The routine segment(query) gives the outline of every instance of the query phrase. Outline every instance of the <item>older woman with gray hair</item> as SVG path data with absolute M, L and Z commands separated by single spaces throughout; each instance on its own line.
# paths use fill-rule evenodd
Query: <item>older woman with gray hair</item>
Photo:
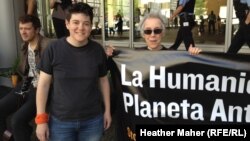
M 155 11 L 151 11 L 150 13 L 144 16 L 139 25 L 140 29 L 140 33 L 141 35 L 144 39 L 146 43 L 146 45 L 145 47 L 137 48 L 140 50 L 147 50 L 154 51 L 165 50 L 169 50 L 169 49 L 162 45 L 162 39 L 165 35 L 166 34 L 166 30 L 165 26 L 167 22 L 167 19 L 159 12 Z M 192 45 L 190 45 L 188 52 L 193 55 L 199 54 L 201 51 L 202 50 L 196 47 L 192 47 Z M 109 46 L 108 48 L 107 46 L 106 52 L 107 56 L 112 56 L 117 53 L 114 53 L 115 49 L 113 46 Z

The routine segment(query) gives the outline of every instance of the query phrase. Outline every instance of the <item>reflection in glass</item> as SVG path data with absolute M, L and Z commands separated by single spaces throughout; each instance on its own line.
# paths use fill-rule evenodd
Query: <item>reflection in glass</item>
M 104 18 L 105 34 L 105 40 L 118 40 L 116 39 L 123 40 L 129 40 L 129 30 L 130 32 L 129 23 L 129 18 L 130 20 L 129 13 L 129 0 L 105 0 L 104 3 L 104 8 L 105 14 Z
M 38 4 L 38 8 L 39 18 L 41 19 L 44 35 L 48 37 L 54 38 L 55 36 L 55 31 L 52 22 L 51 17 L 52 9 L 50 9 L 50 7 L 49 0 L 37 0 Z M 102 26 L 101 19 L 103 15 L 101 12 L 101 0 L 77 0 L 75 1 L 82 2 L 86 2 L 91 6 L 93 7 L 93 11 L 94 15 L 93 20 L 93 25 L 92 29 L 93 29 L 92 33 L 92 37 L 95 39 L 100 40 L 102 39 L 101 32 Z

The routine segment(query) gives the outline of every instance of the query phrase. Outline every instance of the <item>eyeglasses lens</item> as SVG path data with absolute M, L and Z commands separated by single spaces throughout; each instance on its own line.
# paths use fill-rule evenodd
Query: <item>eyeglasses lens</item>
M 157 29 L 151 30 L 147 29 L 149 30 L 144 30 L 144 34 L 150 35 L 150 33 L 151 35 L 153 31 L 155 33 L 153 34 L 158 34 L 162 33 L 162 29 Z

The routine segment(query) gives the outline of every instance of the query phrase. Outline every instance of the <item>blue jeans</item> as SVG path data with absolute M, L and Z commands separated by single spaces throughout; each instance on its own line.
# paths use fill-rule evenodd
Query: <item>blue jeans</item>
M 50 134 L 49 141 L 100 141 L 103 134 L 104 129 L 103 124 L 103 115 L 100 115 L 91 119 L 85 120 L 63 121 L 61 121 L 58 119 L 52 116 L 50 116 L 49 124 Z

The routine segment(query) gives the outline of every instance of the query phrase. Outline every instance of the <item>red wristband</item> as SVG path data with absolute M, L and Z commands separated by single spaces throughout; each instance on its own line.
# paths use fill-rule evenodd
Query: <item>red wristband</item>
M 49 119 L 49 115 L 46 113 L 41 113 L 43 114 L 38 114 L 35 118 L 35 122 L 36 124 L 40 124 L 47 123 Z

